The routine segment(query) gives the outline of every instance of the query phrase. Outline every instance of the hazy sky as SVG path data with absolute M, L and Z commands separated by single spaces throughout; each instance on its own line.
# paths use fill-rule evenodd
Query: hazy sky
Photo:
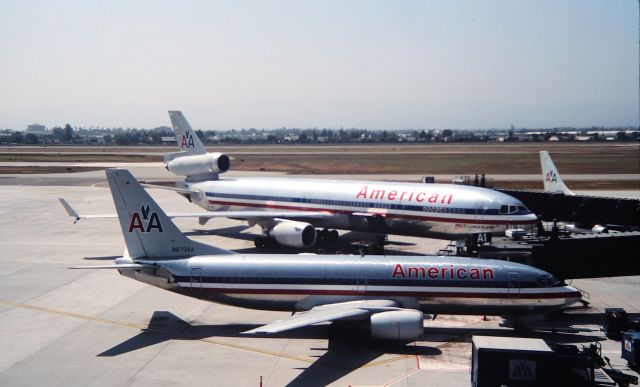
M 152 127 L 169 124 L 167 110 L 182 109 L 194 127 L 206 129 L 298 127 L 421 128 L 482 128 L 578 126 L 639 126 L 639 13 L 637 0 L 421 1 L 109 1 L 0 1 L 0 128 L 24 129 L 27 124 L 90 126 Z

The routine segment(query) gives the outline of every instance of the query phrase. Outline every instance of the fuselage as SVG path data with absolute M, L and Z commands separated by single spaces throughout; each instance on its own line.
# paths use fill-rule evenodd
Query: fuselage
M 581 296 L 577 290 L 558 281 L 546 272 L 524 265 L 511 262 L 457 257 L 427 256 L 423 257 L 286 255 L 247 255 L 235 254 L 148 261 L 141 259 L 136 262 L 154 265 L 155 269 L 121 270 L 124 275 L 168 290 L 195 297 L 226 304 L 257 309 L 292 311 L 308 310 L 319 305 L 358 300 L 375 299 L 391 300 L 404 308 L 416 309 L 428 313 L 507 315 L 519 315 L 544 313 L 563 308 L 579 300 Z
M 447 184 L 430 184 L 278 178 L 243 178 L 239 179 L 225 179 L 186 184 L 189 189 L 199 191 L 197 195 L 191 195 L 191 200 L 207 210 L 281 210 L 320 212 L 332 213 L 331 217 L 320 219 L 300 219 L 319 227 L 331 228 L 380 233 L 454 239 L 477 233 L 501 234 L 508 228 L 532 228 L 537 218 L 520 201 L 508 195 L 485 188 Z

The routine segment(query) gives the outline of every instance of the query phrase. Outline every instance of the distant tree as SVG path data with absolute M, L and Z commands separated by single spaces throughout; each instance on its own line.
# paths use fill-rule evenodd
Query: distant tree
M 129 140 L 127 135 L 123 134 L 116 134 L 115 137 L 115 143 L 118 145 L 127 145 L 129 144 Z
M 308 141 L 308 137 L 306 133 L 301 133 L 298 139 L 300 143 L 307 143 Z
M 24 137 L 22 133 L 22 132 L 17 131 L 12 133 L 10 139 L 11 143 L 23 143 L 24 141 Z
M 205 133 L 201 130 L 196 130 L 196 133 L 199 139 L 200 139 L 204 144 L 206 137 Z
M 57 140 L 62 141 L 64 136 L 64 129 L 59 127 L 54 127 L 52 130 L 53 135 Z
M 442 137 L 451 137 L 453 135 L 453 131 L 450 129 L 446 129 L 442 131 Z
M 23 141 L 27 144 L 37 144 L 38 142 L 38 138 L 35 134 L 31 133 L 27 133 Z
M 72 128 L 69 123 L 65 124 L 63 136 L 62 140 L 65 142 L 71 142 L 73 139 L 73 128 Z
M 628 138 L 627 135 L 625 131 L 620 131 L 616 133 L 616 138 L 621 141 L 625 141 L 629 139 Z

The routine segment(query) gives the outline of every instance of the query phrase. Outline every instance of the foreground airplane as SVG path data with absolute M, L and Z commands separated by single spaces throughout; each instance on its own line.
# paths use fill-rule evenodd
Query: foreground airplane
M 243 333 L 248 334 L 267 334 L 281 332 L 318 323 L 342 320 L 369 320 L 371 336 L 378 339 L 414 340 L 422 336 L 424 313 L 474 314 L 514 316 L 545 313 L 564 308 L 580 300 L 581 296 L 577 290 L 560 282 L 548 273 L 525 265 L 503 261 L 455 257 L 417 256 L 412 257 L 292 255 L 273 254 L 267 255 L 238 254 L 191 240 L 181 232 L 127 170 L 113 169 L 106 172 L 126 245 L 125 254 L 111 265 L 77 267 L 116 269 L 123 275 L 170 291 L 225 304 L 258 309 L 300 312 L 284 319 Z
M 508 195 L 485 188 L 447 184 L 427 184 L 280 178 L 276 177 L 260 178 L 218 179 L 218 174 L 229 170 L 230 160 L 226 154 L 208 152 L 180 111 L 169 111 L 171 122 L 177 138 L 179 151 L 165 156 L 166 169 L 178 175 L 187 177 L 175 190 L 214 215 L 199 217 L 202 225 L 211 217 L 220 216 L 245 220 L 262 227 L 264 236 L 256 239 L 256 247 L 276 243 L 292 247 L 310 247 L 316 242 L 316 227 L 324 229 L 320 236 L 337 238 L 338 233 L 331 228 L 385 234 L 418 236 L 452 240 L 463 240 L 481 233 L 502 234 L 508 228 L 532 227 L 538 218 L 519 201 Z

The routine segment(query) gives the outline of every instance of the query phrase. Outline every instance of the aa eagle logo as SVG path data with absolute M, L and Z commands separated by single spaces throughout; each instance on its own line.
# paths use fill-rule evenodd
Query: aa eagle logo
M 159 232 L 163 232 L 163 230 L 157 212 L 150 213 L 150 208 L 148 204 L 142 204 L 139 212 L 134 212 L 131 218 L 129 227 L 128 231 L 132 232 L 136 229 L 143 233 L 148 232 L 155 229 Z
M 195 147 L 193 137 L 193 135 L 187 130 L 185 135 L 182 136 L 181 144 L 181 148 L 193 148 Z
M 557 178 L 556 173 L 552 172 L 554 171 L 550 171 L 546 173 L 545 181 L 548 182 L 557 182 Z

